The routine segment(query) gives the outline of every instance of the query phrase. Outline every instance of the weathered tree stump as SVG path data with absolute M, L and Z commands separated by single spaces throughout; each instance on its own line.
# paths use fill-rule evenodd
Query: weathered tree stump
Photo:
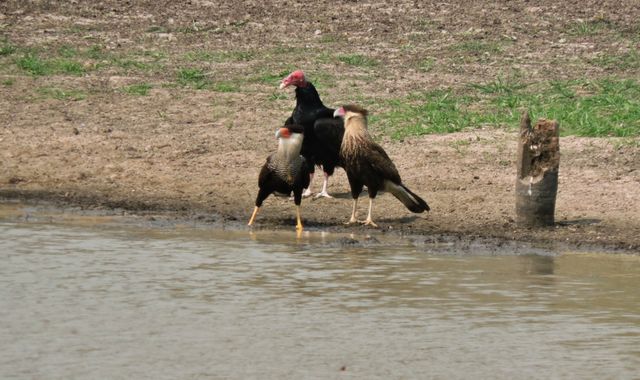
M 557 121 L 540 119 L 532 129 L 528 111 L 524 111 L 522 116 L 520 127 L 520 136 L 518 144 L 518 156 L 516 188 L 516 221 L 518 225 L 532 227 L 554 225 L 555 204 L 558 185 L 558 173 L 560 156 L 559 149 L 559 126 Z

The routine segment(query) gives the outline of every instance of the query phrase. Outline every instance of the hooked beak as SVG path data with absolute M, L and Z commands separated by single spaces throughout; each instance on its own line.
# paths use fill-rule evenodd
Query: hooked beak
M 305 79 L 304 73 L 300 70 L 296 70 L 283 79 L 282 80 L 279 89 L 283 89 L 289 86 L 294 85 L 300 87 L 305 87 L 307 83 Z
M 340 107 L 334 111 L 333 117 L 344 117 L 345 113 L 345 111 L 343 107 Z
M 287 128 L 281 128 L 277 130 L 275 135 L 276 137 L 276 139 L 284 138 L 285 139 L 289 138 L 291 135 L 291 133 L 289 129 Z

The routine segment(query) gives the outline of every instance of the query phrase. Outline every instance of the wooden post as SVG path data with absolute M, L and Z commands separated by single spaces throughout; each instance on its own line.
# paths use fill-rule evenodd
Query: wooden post
M 518 152 L 516 190 L 516 221 L 518 225 L 531 227 L 554 225 L 554 218 L 555 204 L 558 185 L 559 153 L 559 126 L 557 121 L 540 119 L 532 129 L 528 111 L 523 111 L 520 126 L 520 137 L 518 143 Z

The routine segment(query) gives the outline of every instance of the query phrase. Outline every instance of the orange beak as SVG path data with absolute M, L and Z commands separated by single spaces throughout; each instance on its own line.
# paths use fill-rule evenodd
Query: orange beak
M 291 133 L 289 129 L 287 128 L 281 128 L 277 131 L 276 132 L 276 138 L 289 138 L 291 135 Z

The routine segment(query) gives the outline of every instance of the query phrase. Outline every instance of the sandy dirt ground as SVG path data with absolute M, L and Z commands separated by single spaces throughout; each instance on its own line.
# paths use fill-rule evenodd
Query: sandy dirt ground
M 191 0 L 180 6 L 174 1 L 29 2 L 7 1 L 0 4 L 0 35 L 18 47 L 40 47 L 49 52 L 67 44 L 81 50 L 98 43 L 108 51 L 126 55 L 141 51 L 163 51 L 162 68 L 143 71 L 127 70 L 121 65 L 86 71 L 83 75 L 29 75 L 17 68 L 10 57 L 2 57 L 0 96 L 0 197 L 42 199 L 94 208 L 120 208 L 135 212 L 175 212 L 240 222 L 249 218 L 257 190 L 257 175 L 267 155 L 276 148 L 274 133 L 295 106 L 293 91 L 277 91 L 278 80 L 251 80 L 259 72 L 281 73 L 296 67 L 306 70 L 311 81 L 317 78 L 330 84 L 318 87 L 327 106 L 356 102 L 364 93 L 374 99 L 397 97 L 419 89 L 463 88 L 517 67 L 531 81 L 612 75 L 638 78 L 638 69 L 613 70 L 586 63 L 590 57 L 638 47 L 636 39 L 616 38 L 611 33 L 573 40 L 566 30 L 578 20 L 605 19 L 619 31 L 637 33 L 640 11 L 636 1 L 529 1 L 465 2 L 360 1 L 299 3 L 291 1 L 210 2 Z M 479 126 L 472 130 L 444 135 L 427 135 L 392 141 L 381 131 L 372 130 L 394 161 L 407 186 L 427 200 L 433 211 L 414 216 L 389 194 L 380 195 L 374 204 L 374 217 L 383 232 L 419 235 L 436 240 L 448 235 L 466 239 L 483 237 L 640 251 L 640 150 L 636 139 L 562 137 L 559 187 L 555 227 L 537 229 L 519 228 L 515 223 L 516 127 Z M 349 217 L 351 204 L 345 172 L 339 169 L 329 185 L 335 199 L 303 200 L 303 218 L 308 230 L 368 232 L 368 227 L 342 225 Z M 211 76 L 234 84 L 234 89 L 224 91 L 175 85 L 175 70 L 188 62 L 181 60 L 189 51 L 228 52 L 225 58 L 200 62 Z M 295 225 L 293 203 L 286 198 L 270 197 L 258 218 L 256 228 L 293 229 Z M 466 39 L 510 41 L 498 57 L 464 55 L 447 47 Z M 325 58 L 333 52 L 367 54 L 384 64 L 366 69 Z M 80 89 L 86 95 L 81 99 L 45 97 L 38 88 L 57 87 Z M 153 85 L 147 96 L 134 96 L 119 90 L 124 86 L 143 81 Z M 416 69 L 416 60 L 434 56 L 434 68 L 426 72 Z M 232 54 L 238 51 L 252 51 L 250 58 Z M 318 192 L 322 181 L 317 177 L 311 187 Z M 367 201 L 361 202 L 360 215 L 365 214 Z M 380 111 L 369 105 L 371 114 Z

